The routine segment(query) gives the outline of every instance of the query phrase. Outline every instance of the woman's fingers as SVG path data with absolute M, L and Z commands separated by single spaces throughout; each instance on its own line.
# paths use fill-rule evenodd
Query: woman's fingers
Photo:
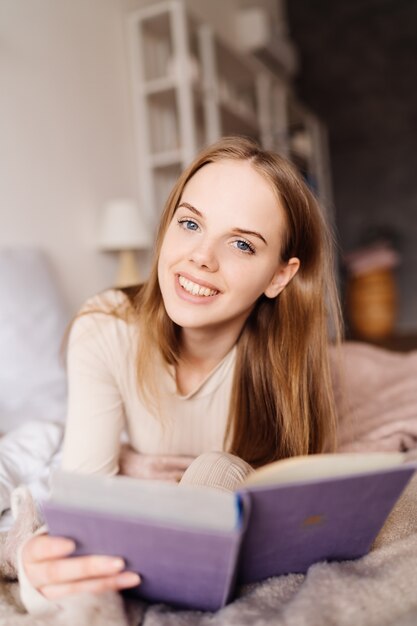
M 156 478 L 161 478 L 173 472 L 182 473 L 186 470 L 193 460 L 192 458 L 179 456 L 166 455 L 159 455 L 155 456 L 150 456 L 144 459 L 143 467 L 148 476 Z
M 62 584 L 57 584 L 40 587 L 41 593 L 47 598 L 51 600 L 58 599 L 71 594 L 84 593 L 88 592 L 96 594 L 111 590 L 116 591 L 137 586 L 140 582 L 140 578 L 136 573 L 130 572 L 124 572 L 116 576 L 110 576 Z
M 22 555 L 26 573 L 33 586 L 38 589 L 48 598 L 57 598 L 72 593 L 77 593 L 81 591 L 89 591 L 96 593 L 108 590 L 122 589 L 138 585 L 141 579 L 135 572 L 122 572 L 125 564 L 122 558 L 98 555 L 82 556 L 67 558 L 75 548 L 74 541 L 60 537 L 52 537 L 48 535 L 40 535 L 32 538 L 25 544 Z
M 75 550 L 75 543 L 73 540 L 61 537 L 52 537 L 46 534 L 32 537 L 24 546 L 22 554 L 24 563 L 33 563 L 67 556 Z
M 184 473 L 184 471 L 174 471 L 168 472 L 164 471 L 166 472 L 161 473 L 158 478 L 161 480 L 169 482 L 173 482 L 178 483 L 181 479 Z
M 26 572 L 29 578 L 36 587 L 43 587 L 50 584 L 59 585 L 87 579 L 94 579 L 102 577 L 113 576 L 122 571 L 125 565 L 123 559 L 104 556 L 84 556 L 78 557 L 49 560 L 33 563 L 26 563 Z
M 173 477 L 172 472 L 176 472 L 177 477 L 181 478 L 182 474 L 194 460 L 194 457 L 181 455 L 153 455 L 139 454 L 133 451 L 133 449 L 123 445 L 119 461 L 120 471 L 123 474 L 138 478 L 168 480 L 178 480 Z
M 188 467 L 193 461 L 195 457 L 183 456 L 167 455 L 169 456 L 165 456 L 159 457 L 163 468 L 169 470 L 175 469 L 177 470 L 181 470 L 185 471 Z

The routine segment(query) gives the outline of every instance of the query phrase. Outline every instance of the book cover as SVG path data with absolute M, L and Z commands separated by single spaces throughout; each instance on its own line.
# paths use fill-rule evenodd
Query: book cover
M 299 482 L 288 485 L 251 487 L 241 495 L 250 500 L 250 521 L 242 543 L 239 571 L 239 583 L 255 582 L 272 576 L 290 573 L 305 573 L 311 564 L 326 560 L 344 560 L 357 558 L 368 552 L 372 543 L 392 508 L 414 472 L 416 468 L 403 466 L 398 468 L 377 472 Z
M 135 590 L 135 595 L 152 602 L 163 602 L 178 606 L 209 611 L 214 611 L 226 604 L 231 597 L 235 586 L 236 566 L 242 535 L 239 528 L 229 531 L 195 529 L 174 524 L 164 524 L 145 519 L 135 519 L 114 513 L 94 512 L 50 503 L 43 506 L 50 531 L 54 534 L 75 539 L 77 544 L 75 555 L 95 554 L 116 555 L 124 558 L 127 570 L 140 573 L 141 583 Z

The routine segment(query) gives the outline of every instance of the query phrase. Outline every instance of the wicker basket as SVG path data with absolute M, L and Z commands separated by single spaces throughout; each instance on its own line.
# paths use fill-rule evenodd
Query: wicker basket
M 353 333 L 359 337 L 366 339 L 379 339 L 390 336 L 394 329 L 397 313 L 397 292 L 395 280 L 391 269 L 374 271 L 360 275 L 351 277 L 347 286 L 347 312 Z

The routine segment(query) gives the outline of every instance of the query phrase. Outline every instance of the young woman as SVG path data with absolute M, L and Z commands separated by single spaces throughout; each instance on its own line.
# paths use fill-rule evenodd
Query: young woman
M 250 140 L 231 136 L 204 150 L 179 178 L 168 199 L 160 224 L 151 274 L 146 284 L 122 290 L 111 290 L 90 300 L 72 326 L 68 354 L 69 402 L 63 469 L 78 472 L 115 474 L 119 471 L 120 435 L 125 427 L 132 447 L 151 465 L 172 458 L 174 475 L 185 473 L 182 480 L 232 488 L 253 468 L 284 457 L 334 450 L 336 421 L 328 361 L 328 323 L 332 316 L 334 328 L 338 328 L 338 307 L 332 272 L 332 257 L 328 231 L 317 202 L 294 168 L 282 157 L 263 150 Z M 71 593 L 125 588 L 139 584 L 136 574 L 123 571 L 123 561 L 99 556 L 67 558 L 74 548 L 72 541 L 42 535 L 31 538 L 22 551 L 21 576 L 37 590 L 38 599 L 56 599 Z

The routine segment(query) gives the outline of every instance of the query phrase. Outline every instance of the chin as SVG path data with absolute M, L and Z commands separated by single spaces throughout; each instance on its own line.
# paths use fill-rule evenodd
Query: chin
M 177 325 L 182 328 L 197 328 L 202 327 L 208 325 L 211 321 L 204 319 L 203 321 L 200 316 L 196 315 L 195 312 L 182 312 L 171 308 L 166 310 L 168 317 Z

